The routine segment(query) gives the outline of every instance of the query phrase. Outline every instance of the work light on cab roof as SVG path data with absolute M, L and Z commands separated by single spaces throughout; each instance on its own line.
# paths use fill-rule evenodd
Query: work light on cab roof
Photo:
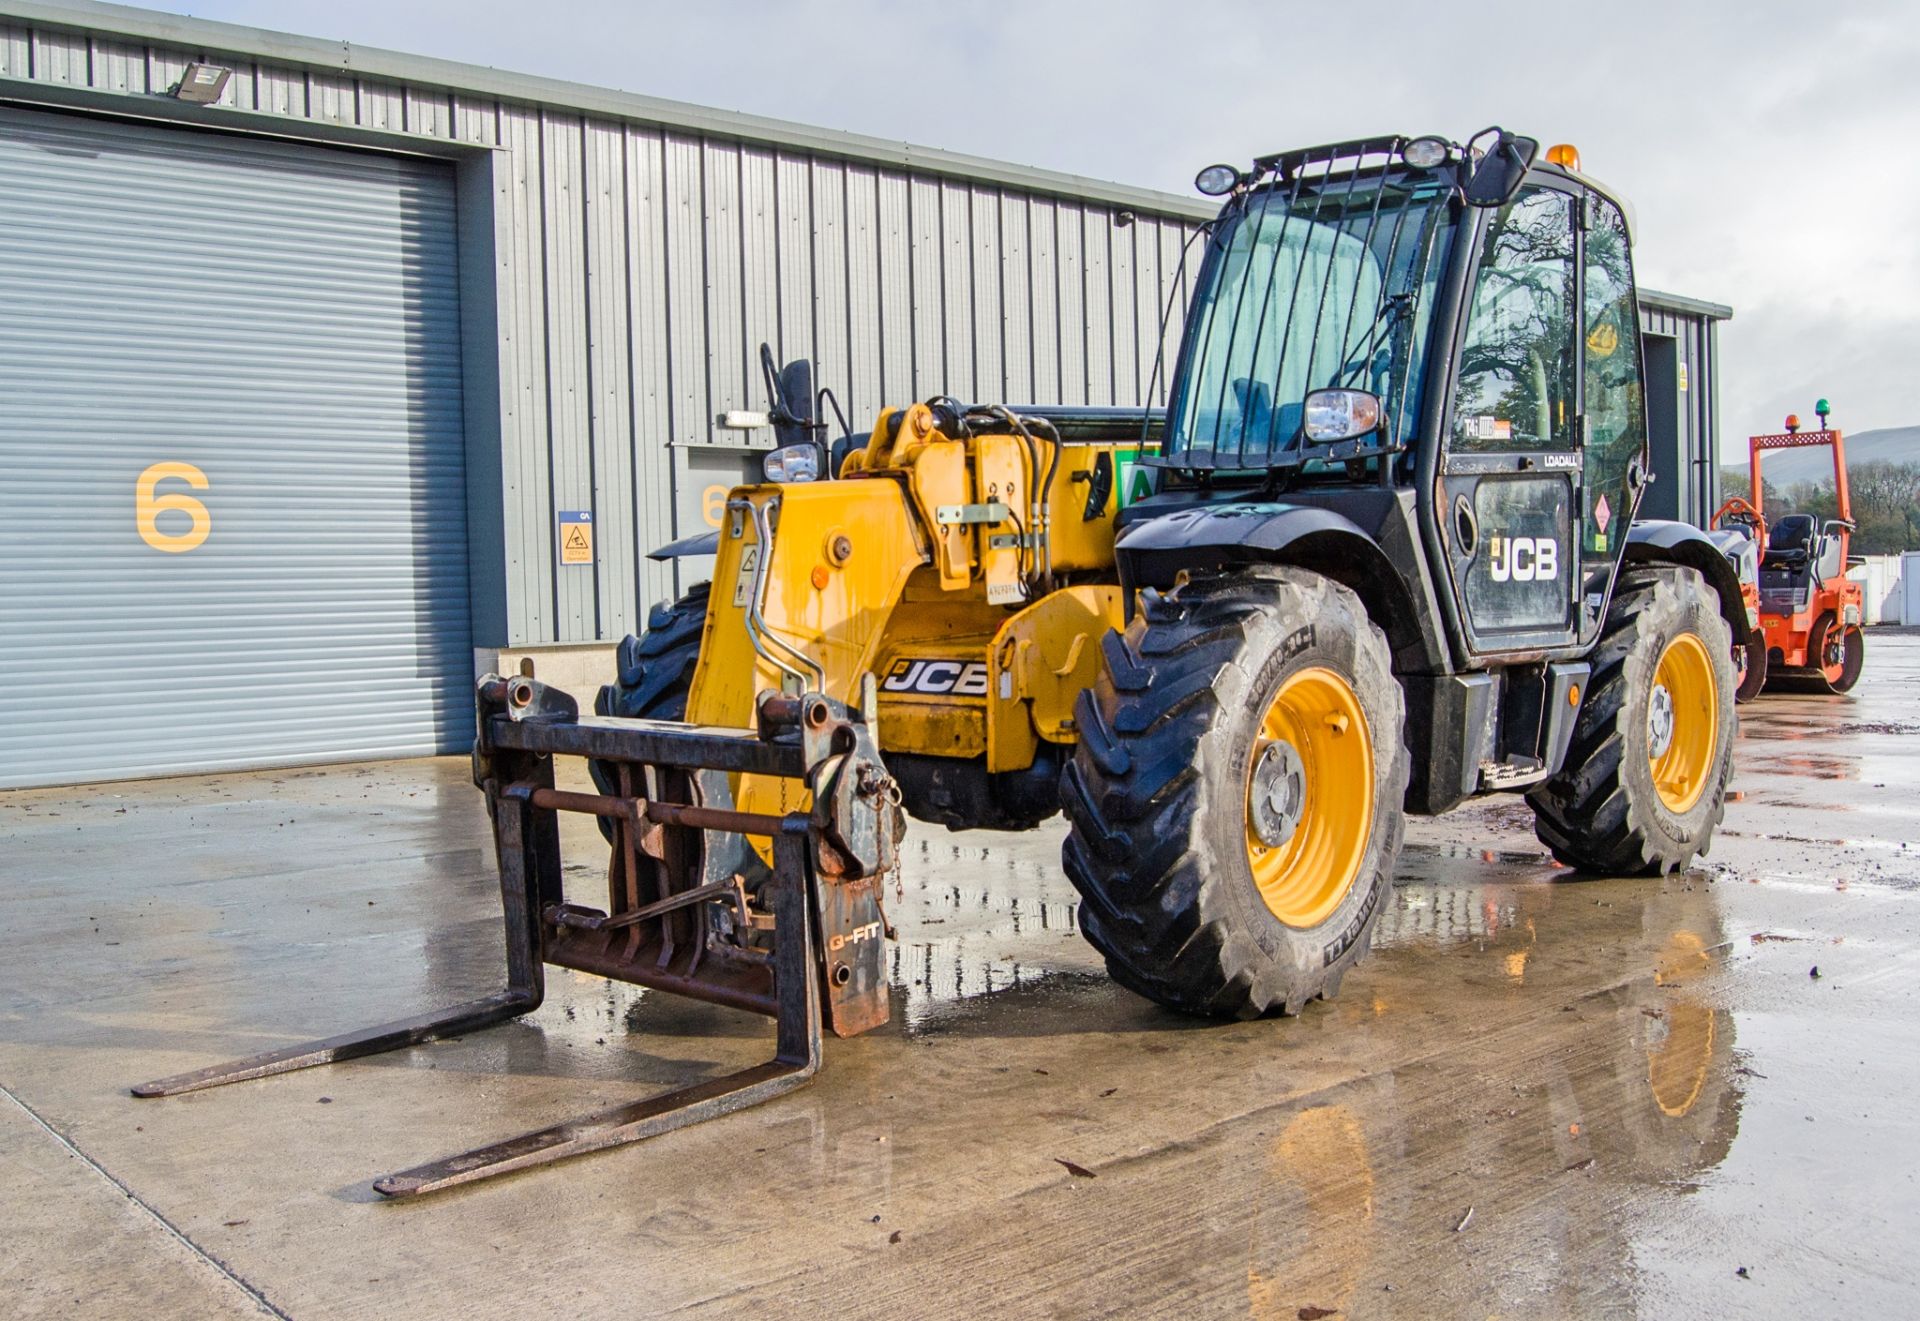
M 1432 168 L 1447 162 L 1452 146 L 1442 137 L 1429 135 L 1416 138 L 1407 144 L 1401 154 L 1406 164 L 1415 168 Z
M 1197 191 L 1208 196 L 1223 196 L 1233 191 L 1242 181 L 1242 176 L 1235 167 L 1224 164 L 1215 164 L 1204 168 L 1196 175 L 1195 184 Z

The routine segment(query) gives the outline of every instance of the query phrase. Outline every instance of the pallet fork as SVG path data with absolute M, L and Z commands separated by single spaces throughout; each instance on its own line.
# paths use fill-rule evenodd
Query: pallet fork
M 844 1037 L 888 1020 L 880 886 L 894 867 L 904 818 L 874 745 L 870 683 L 860 712 L 818 694 L 761 693 L 756 730 L 703 728 L 668 722 L 581 716 L 573 697 L 530 678 L 488 676 L 478 687 L 475 781 L 486 793 L 495 831 L 506 933 L 507 988 L 482 1000 L 142 1084 L 134 1096 L 163 1097 L 416 1045 L 504 1022 L 541 1005 L 546 963 L 770 1015 L 778 1027 L 774 1058 L 753 1067 L 380 1178 L 373 1188 L 392 1198 L 428 1192 L 647 1138 L 769 1100 L 808 1082 L 821 1066 L 821 1022 Z M 610 906 L 604 911 L 568 902 L 563 892 L 558 812 L 595 814 L 611 825 Z M 745 772 L 799 781 L 812 792 L 812 809 L 776 815 L 731 810 L 728 777 Z M 589 757 L 614 793 L 579 793 L 554 787 L 556 756 Z M 771 839 L 769 868 L 745 837 Z

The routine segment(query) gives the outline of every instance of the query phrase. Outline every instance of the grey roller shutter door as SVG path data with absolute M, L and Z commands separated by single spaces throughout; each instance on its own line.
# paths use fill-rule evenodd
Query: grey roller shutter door
M 472 716 L 453 177 L 442 163 L 281 142 L 0 109 L 0 674 L 0 787 L 459 750 L 470 744 Z M 139 499 L 143 474 L 160 509 L 142 533 Z

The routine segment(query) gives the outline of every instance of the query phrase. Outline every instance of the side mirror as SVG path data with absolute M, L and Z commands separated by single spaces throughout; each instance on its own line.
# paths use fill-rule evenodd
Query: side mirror
M 1302 414 L 1303 431 L 1309 444 L 1324 444 L 1353 440 L 1378 430 L 1383 412 L 1380 397 L 1367 391 L 1343 389 L 1323 389 L 1309 393 L 1304 402 Z
M 1467 174 L 1462 186 L 1466 202 L 1473 207 L 1497 208 L 1512 200 L 1539 150 L 1538 140 L 1513 134 L 1494 126 L 1483 131 L 1469 141 L 1462 168 Z M 1491 137 L 1490 145 L 1480 147 Z

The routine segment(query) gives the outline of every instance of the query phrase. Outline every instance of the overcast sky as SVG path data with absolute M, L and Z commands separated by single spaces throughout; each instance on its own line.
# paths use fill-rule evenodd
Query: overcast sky
M 590 83 L 1186 193 L 1198 165 L 1379 132 L 1468 134 L 1491 122 L 1581 150 L 1587 170 L 1628 195 L 1636 209 L 1639 277 L 1645 286 L 1731 304 L 1737 315 L 1722 331 L 1723 447 L 1741 455 L 1744 437 L 1827 395 L 1846 430 L 1920 423 L 1920 401 L 1910 388 L 1920 353 L 1920 10 L 1917 0 L 1615 0 L 1611 3 L 1227 3 L 1108 0 L 787 1 L 519 0 L 198 0 L 149 7 Z

